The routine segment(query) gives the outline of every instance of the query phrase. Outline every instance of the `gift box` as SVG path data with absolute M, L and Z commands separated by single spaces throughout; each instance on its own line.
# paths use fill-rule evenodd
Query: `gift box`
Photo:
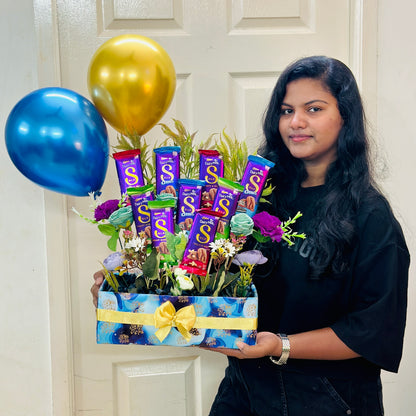
M 144 345 L 224 347 L 237 349 L 236 343 L 242 341 L 253 346 L 256 342 L 257 326 L 258 301 L 256 288 L 252 284 L 250 297 L 175 296 L 137 293 L 116 293 L 108 291 L 109 285 L 105 281 L 98 295 L 97 322 L 97 344 L 135 344 Z

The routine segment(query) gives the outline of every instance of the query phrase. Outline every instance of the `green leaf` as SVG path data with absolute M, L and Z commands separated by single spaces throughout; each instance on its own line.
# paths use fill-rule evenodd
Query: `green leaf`
M 178 244 L 176 244 L 176 248 L 175 253 L 176 258 L 180 261 L 182 260 L 185 249 L 188 241 L 185 235 L 182 234 L 180 238 L 180 240 Z
M 224 177 L 230 180 L 238 182 L 240 181 L 244 173 L 247 162 L 248 154 L 248 149 L 245 142 L 241 142 L 236 138 L 233 139 L 226 133 L 225 128 L 220 135 L 215 147 L 222 155 L 224 162 Z
M 152 280 L 159 278 L 160 255 L 156 249 L 157 248 L 153 248 L 151 253 L 150 254 L 147 258 L 142 267 L 143 273 L 146 277 Z
M 107 245 L 110 250 L 115 251 L 117 250 L 117 241 L 118 243 L 119 232 L 116 230 L 107 242 Z
M 165 235 L 166 239 L 167 247 L 174 260 L 176 260 L 176 244 L 180 241 L 179 237 L 178 237 L 171 233 L 167 231 L 166 230 Z
M 100 264 L 102 265 L 104 273 L 105 278 L 109 285 L 111 286 L 115 293 L 118 293 L 119 284 L 118 281 L 113 272 L 110 272 L 101 262 Z
M 175 124 L 175 127 L 179 133 L 180 134 L 183 136 L 186 136 L 188 134 L 182 122 L 176 119 L 173 119 Z
M 191 277 L 192 280 L 196 289 L 199 294 L 201 293 L 201 282 L 198 275 L 194 274 L 192 274 Z
M 240 276 L 240 272 L 234 273 L 227 272 L 225 275 L 225 279 L 223 284 L 222 286 L 222 290 L 223 290 L 232 283 L 237 280 Z
M 112 235 L 116 232 L 116 228 L 113 225 L 109 224 L 99 224 L 98 227 L 99 231 L 103 234 L 109 236 L 114 236 Z
M 215 284 L 215 279 L 217 275 L 217 273 L 216 272 L 206 276 L 208 276 L 208 281 L 206 285 L 206 288 L 208 288 L 212 290 L 213 292 Z
M 225 271 L 223 271 L 220 276 L 218 280 L 218 282 L 216 290 L 215 290 L 213 295 L 214 297 L 218 296 L 219 293 L 222 288 L 223 285 L 225 281 Z
M 270 241 L 271 239 L 270 237 L 262 235 L 261 232 L 257 231 L 258 230 L 253 230 L 252 236 L 258 241 L 258 242 L 263 243 Z
M 275 186 L 270 185 L 272 184 L 267 184 L 265 188 L 263 189 L 262 194 L 263 197 L 268 196 L 272 194 L 275 188 Z
M 211 276 L 215 276 L 215 274 L 211 275 L 199 276 L 200 278 L 201 284 L 201 288 L 200 292 L 201 294 L 205 292 L 210 283 L 211 279 Z
M 146 284 L 143 278 L 136 278 L 134 286 L 135 286 L 136 292 L 137 293 L 142 293 L 142 291 L 146 286 Z
M 266 199 L 261 197 L 259 200 L 260 203 L 271 204 L 271 202 Z

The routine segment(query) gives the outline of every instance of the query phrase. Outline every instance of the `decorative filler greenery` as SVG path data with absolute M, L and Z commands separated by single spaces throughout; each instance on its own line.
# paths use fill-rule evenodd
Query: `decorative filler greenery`
M 176 133 L 165 124 L 160 124 L 163 132 L 167 137 L 161 144 L 161 146 L 173 145 L 181 147 L 180 164 L 180 173 L 182 178 L 196 179 L 198 178 L 199 170 L 199 154 L 198 150 L 202 149 L 207 150 L 215 149 L 215 142 L 213 142 L 214 134 L 212 134 L 205 140 L 196 145 L 194 140 L 197 132 L 189 133 L 180 120 L 173 119 Z M 170 140 L 173 143 L 169 143 Z
M 181 177 L 192 179 L 197 179 L 199 172 L 199 154 L 198 150 L 218 150 L 222 156 L 224 163 L 224 176 L 228 179 L 235 182 L 240 182 L 242 178 L 249 155 L 247 145 L 244 141 L 239 141 L 235 136 L 233 140 L 226 132 L 225 129 L 220 133 L 213 133 L 205 140 L 196 143 L 195 139 L 197 132 L 190 133 L 183 124 L 182 122 L 176 119 L 172 119 L 174 123 L 174 129 L 165 124 L 160 123 L 161 128 L 166 137 L 161 143 L 155 145 L 154 147 L 159 147 L 172 145 L 181 147 L 180 162 L 180 169 Z M 117 139 L 118 143 L 113 148 L 116 152 L 135 149 L 141 149 L 141 162 L 143 170 L 143 175 L 147 183 L 154 183 L 155 173 L 153 152 L 146 140 L 145 137 L 137 134 L 129 134 L 125 136 L 119 135 Z
M 220 135 L 215 148 L 219 151 L 223 158 L 224 164 L 224 177 L 235 182 L 240 182 L 243 176 L 248 155 L 247 144 L 243 141 L 239 141 L 235 136 L 233 140 L 226 132 L 225 133 L 225 128 Z
M 113 146 L 113 150 L 117 152 L 135 149 L 140 149 L 141 151 L 140 157 L 143 173 L 143 177 L 148 184 L 153 183 L 155 178 L 155 167 L 153 159 L 153 150 L 150 146 L 146 141 L 145 136 L 134 133 L 124 136 L 119 134 L 117 138 L 118 142 L 116 146 Z

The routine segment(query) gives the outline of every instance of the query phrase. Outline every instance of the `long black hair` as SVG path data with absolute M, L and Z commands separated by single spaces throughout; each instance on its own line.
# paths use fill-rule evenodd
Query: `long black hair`
M 355 233 L 355 219 L 358 207 L 363 197 L 375 193 L 374 182 L 371 175 L 368 151 L 369 146 L 366 131 L 363 105 L 356 81 L 350 69 L 338 60 L 323 56 L 313 56 L 300 59 L 288 66 L 281 74 L 273 91 L 269 105 L 264 116 L 263 127 L 265 140 L 259 153 L 276 164 L 270 174 L 273 183 L 277 189 L 273 199 L 273 205 L 277 214 L 285 216 L 290 212 L 291 203 L 295 197 L 303 180 L 307 177 L 303 162 L 293 157 L 283 142 L 279 129 L 281 106 L 289 83 L 298 79 L 309 78 L 321 81 L 323 86 L 336 98 L 339 111 L 344 123 L 337 139 L 337 158 L 328 168 L 325 180 L 325 195 L 319 202 L 314 222 L 308 232 L 308 237 L 312 240 L 318 254 L 309 260 L 313 275 L 319 276 L 329 272 L 341 273 L 348 268 L 347 256 Z

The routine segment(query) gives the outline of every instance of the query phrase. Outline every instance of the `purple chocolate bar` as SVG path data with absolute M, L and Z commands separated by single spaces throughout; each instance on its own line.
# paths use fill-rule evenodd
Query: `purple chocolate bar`
M 127 193 L 130 198 L 137 234 L 144 231 L 148 238 L 151 238 L 151 228 L 150 213 L 148 205 L 148 202 L 154 200 L 153 192 L 154 190 L 154 185 L 151 184 L 143 187 L 133 188 L 127 188 Z
M 261 196 L 270 168 L 274 167 L 274 163 L 260 156 L 249 155 L 246 167 L 241 183 L 244 187 L 244 191 L 240 196 L 238 203 L 237 212 L 243 212 L 252 217 L 256 213 L 258 202 Z
M 206 209 L 201 209 L 196 215 L 193 224 L 180 266 L 182 269 L 186 270 L 190 273 L 199 274 L 197 275 L 205 276 L 207 272 L 207 268 L 210 255 L 210 249 L 209 244 L 214 241 L 219 219 L 224 214 L 221 212 L 217 212 Z
M 131 150 L 115 153 L 112 155 L 115 160 L 121 193 L 122 195 L 126 193 L 128 187 L 140 187 L 144 185 L 143 175 L 142 170 L 140 156 L 140 149 Z
M 207 182 L 202 191 L 202 195 L 201 208 L 212 208 L 218 186 L 218 178 L 224 176 L 224 166 L 222 157 L 218 151 L 214 150 L 199 150 L 200 159 L 199 170 L 199 179 Z
M 196 213 L 196 210 L 200 208 L 202 187 L 206 184 L 204 181 L 189 179 L 179 179 L 179 191 L 178 208 L 177 212 L 176 221 L 179 226 L 182 230 L 190 230 Z
M 155 149 L 154 150 L 156 157 L 156 194 L 170 193 L 176 197 L 178 192 L 178 183 L 180 176 L 180 152 L 181 148 L 178 146 L 168 146 Z
M 149 201 L 148 206 L 150 210 L 151 218 L 151 234 L 153 247 L 158 248 L 159 252 L 164 255 L 169 255 L 169 251 L 167 247 L 166 232 L 174 233 L 174 210 L 175 200 L 168 200 L 166 201 Z

